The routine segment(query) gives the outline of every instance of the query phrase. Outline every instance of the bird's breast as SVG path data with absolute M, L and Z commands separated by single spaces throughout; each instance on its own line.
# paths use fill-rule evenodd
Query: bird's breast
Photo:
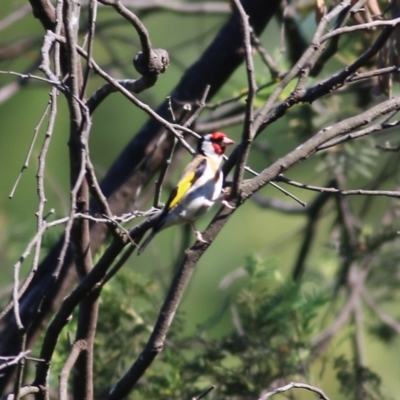
M 180 206 L 179 214 L 183 219 L 193 221 L 207 211 L 221 194 L 223 179 L 222 172 L 218 168 L 216 172 L 208 168 L 188 192 L 186 197 Z

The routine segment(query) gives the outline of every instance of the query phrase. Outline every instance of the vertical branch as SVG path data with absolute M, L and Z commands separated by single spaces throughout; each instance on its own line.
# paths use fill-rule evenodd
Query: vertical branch
M 78 341 L 73 344 L 69 355 L 60 373 L 59 378 L 59 400 L 68 400 L 68 395 L 67 391 L 68 383 L 68 379 L 72 368 L 80 354 L 80 353 L 86 349 L 86 343 L 83 341 Z
M 97 15 L 97 0 L 89 0 L 89 18 L 88 45 L 87 50 L 88 54 L 85 71 L 84 78 L 80 95 L 81 100 L 84 96 L 88 81 L 91 68 L 91 61 L 93 49 L 93 45 Z
M 126 148 L 110 170 L 102 184 L 102 189 L 111 202 L 110 208 L 113 214 L 120 214 L 127 210 L 138 192 L 137 188 L 147 181 L 158 169 L 164 157 L 165 149 L 169 147 L 168 138 L 154 153 L 145 170 L 141 167 L 149 151 L 164 129 L 157 120 L 150 120 Z M 241 64 L 243 58 L 238 45 L 240 41 L 236 18 L 229 18 L 220 33 L 201 57 L 184 75 L 173 95 L 181 103 L 196 100 L 203 91 L 206 84 L 211 84 L 210 95 L 214 95 L 237 67 Z M 27 340 L 32 343 L 38 336 L 50 315 L 59 308 L 62 301 L 63 291 L 59 289 L 63 283 L 64 290 L 71 287 L 71 283 L 64 279 L 71 271 L 72 246 L 62 237 L 53 248 L 39 268 L 39 272 L 25 294 L 20 312 L 22 320 L 30 319 L 34 321 Z M 245 0 L 246 9 L 252 17 L 252 24 L 256 33 L 260 33 L 272 16 L 278 4 L 274 2 L 261 2 L 250 0 Z M 30 0 L 36 17 L 40 19 L 45 29 L 54 30 L 56 17 L 50 0 Z M 14 353 L 16 330 L 12 314 L 0 328 L 2 337 L 1 344 L 2 351 Z M 105 236 L 103 227 L 98 224 L 92 229 L 92 249 L 98 249 Z M 51 349 L 45 351 L 44 375 L 47 375 L 51 356 Z M 4 388 L 10 378 L 8 371 L 2 376 L 1 384 Z M 45 292 L 49 294 L 41 303 L 40 315 L 37 311 L 37 305 Z M 158 114 L 164 117 L 167 115 L 165 105 L 161 105 Z M 57 338 L 58 333 L 49 329 L 46 341 L 53 335 Z M 69 251 L 59 255 L 64 242 Z M 178 107 L 177 118 L 183 113 L 181 105 Z M 71 58 L 63 57 L 62 62 L 67 62 Z M 69 73 L 64 63 L 63 71 Z M 40 384 L 44 386 L 45 379 L 41 379 Z M 72 207 L 71 214 L 73 218 L 75 212 Z M 60 279 L 53 279 L 60 273 Z M 49 281 L 52 288 L 48 291 Z M 62 44 L 62 50 L 67 48 Z M 51 285 L 55 280 L 57 285 Z M 49 41 L 50 35 L 45 36 Z M 3 328 L 7 322 L 7 327 Z
M 319 356 L 326 348 L 336 334 L 349 319 L 363 290 L 365 281 L 367 278 L 371 268 L 372 256 L 368 256 L 364 261 L 357 275 L 356 274 L 352 275 L 358 277 L 349 281 L 349 291 L 347 296 L 347 300 L 345 304 L 335 320 L 326 330 L 321 332 L 312 339 L 311 344 L 313 355 L 313 359 Z M 351 270 L 357 269 L 355 263 L 351 265 Z
M 50 103 L 48 103 L 37 125 L 34 130 L 34 134 L 24 163 L 11 191 L 9 197 L 11 199 L 13 198 L 18 185 L 24 171 L 29 167 L 29 163 L 34 146 L 41 127 L 43 122 L 44 121 L 50 107 Z
M 138 358 L 124 376 L 117 382 L 108 395 L 107 400 L 120 400 L 126 397 L 135 385 L 163 348 L 166 336 L 187 285 L 193 273 L 198 260 L 195 250 L 192 248 L 186 252 L 185 257 L 180 267 L 175 276 L 161 310 L 151 335 L 145 347 Z
M 209 241 L 215 237 L 227 221 L 229 215 L 234 211 L 223 206 L 220 211 L 210 224 L 203 236 L 207 241 L 207 243 L 196 244 L 185 252 L 185 255 L 174 277 L 167 294 L 150 337 L 141 353 L 126 373 L 114 386 L 110 391 L 107 400 L 121 400 L 126 397 L 157 356 L 162 351 L 166 338 L 166 336 L 172 323 L 187 286 L 192 276 L 196 266 L 199 260 L 209 246 Z M 132 229 L 131 237 L 135 236 Z
M 36 214 L 37 218 L 37 232 L 42 231 L 44 220 L 44 207 L 47 201 L 45 193 L 44 180 L 44 174 L 46 162 L 46 158 L 54 128 L 57 112 L 57 98 L 59 93 L 56 87 L 54 85 L 51 90 L 49 103 L 50 109 L 50 115 L 44 140 L 38 159 L 37 186 L 39 201 L 38 209 Z M 36 244 L 32 268 L 21 290 L 21 295 L 23 294 L 37 270 L 39 262 L 42 239 L 41 235 Z M 60 44 L 55 41 L 54 58 L 55 77 L 59 80 L 61 74 L 60 57 Z M 56 8 L 56 24 L 55 33 L 60 34 L 62 27 L 62 1 L 58 0 Z
M 115 237 L 110 245 L 100 259 L 96 265 L 90 272 L 68 296 L 63 301 L 58 311 L 47 329 L 43 340 L 40 355 L 40 359 L 44 361 L 37 364 L 35 380 L 35 384 L 43 388 L 43 392 L 40 395 L 39 400 L 45 399 L 46 394 L 45 389 L 47 380 L 49 375 L 50 365 L 56 346 L 58 338 L 63 328 L 70 320 L 71 315 L 78 304 L 80 304 L 93 290 L 95 286 L 101 283 L 105 276 L 107 271 L 123 249 L 127 241 L 122 237 Z
M 46 198 L 44 190 L 44 183 L 43 178 L 47 151 L 50 143 L 50 138 L 54 128 L 55 119 L 57 114 L 57 105 L 56 101 L 58 92 L 55 86 L 53 86 L 50 95 L 50 116 L 44 142 L 39 157 L 39 165 L 37 175 L 37 189 L 39 200 L 38 209 L 36 213 L 37 219 L 37 233 L 43 231 L 44 220 L 43 215 Z M 22 325 L 19 313 L 19 299 L 27 288 L 37 270 L 39 262 L 42 239 L 42 235 L 38 235 L 38 239 L 35 245 L 35 250 L 31 270 L 20 290 L 19 289 L 18 279 L 20 262 L 14 266 L 14 284 L 13 299 L 15 316 L 20 336 L 20 351 L 23 352 L 26 350 L 27 335 L 26 336 L 27 328 Z M 14 399 L 19 400 L 25 364 L 25 360 L 23 357 L 17 366 L 17 375 L 14 387 Z M 58 78 L 60 74 L 59 53 L 59 45 L 57 42 L 55 50 L 55 61 L 56 77 Z M 55 28 L 58 34 L 61 30 L 61 25 L 59 20 Z M 30 151 L 33 149 L 33 144 Z
M 255 131 L 253 125 L 254 118 L 253 105 L 254 100 L 257 89 L 254 73 L 254 67 L 252 55 L 251 38 L 251 29 L 249 23 L 249 18 L 239 0 L 233 0 L 232 3 L 241 20 L 241 24 L 243 37 L 243 44 L 245 52 L 245 60 L 248 85 L 248 92 L 246 101 L 245 118 L 239 154 L 237 160 L 232 190 L 232 196 L 235 197 L 238 192 L 238 188 L 243 178 L 244 171 L 249 153 L 251 144 L 255 135 Z
M 156 182 L 155 194 L 154 196 L 153 207 L 160 208 L 161 206 L 160 197 L 161 199 L 162 188 L 165 178 L 172 161 L 172 159 L 178 140 L 175 136 L 168 153 L 164 164 L 160 171 L 159 176 Z M 172 122 L 176 124 L 176 120 L 170 96 L 169 95 L 168 99 Z
M 308 256 L 317 233 L 317 226 L 320 219 L 321 211 L 330 198 L 331 197 L 329 193 L 323 192 L 317 196 L 313 202 L 307 210 L 307 218 L 308 220 L 304 230 L 303 237 L 304 238 L 299 251 L 295 259 L 295 264 L 293 268 L 292 275 L 293 280 L 298 281 L 302 278 L 305 268 L 305 263 Z M 334 181 L 330 181 L 326 186 L 330 187 L 330 186 L 334 185 Z
M 365 399 L 366 392 L 365 389 L 363 375 L 364 377 L 364 370 L 366 366 L 366 360 L 364 351 L 363 340 L 363 324 L 362 305 L 361 298 L 362 292 L 360 292 L 355 302 L 353 313 L 353 319 L 355 327 L 355 331 L 353 335 L 353 339 L 355 355 L 356 365 L 356 392 L 357 400 L 361 400 Z M 357 269 L 357 275 L 359 272 Z
M 17 372 L 14 387 L 14 399 L 19 400 L 20 396 L 20 392 L 22 384 L 22 381 L 25 364 L 25 358 L 21 358 L 18 363 L 17 366 Z M 21 325 L 20 330 L 20 339 L 21 345 L 20 343 L 21 352 L 25 352 L 26 346 L 26 332 L 25 328 Z
M 68 81 L 70 92 L 67 97 L 71 116 L 70 138 L 69 145 L 70 149 L 71 179 L 72 190 L 71 197 L 71 213 L 78 212 L 86 213 L 89 209 L 89 187 L 86 175 L 86 162 L 89 130 L 91 125 L 89 111 L 79 100 L 80 95 L 84 89 L 81 77 L 81 70 L 79 57 L 76 49 L 78 34 L 80 10 L 80 4 L 75 0 L 68 0 L 64 3 L 63 18 L 66 35 L 69 77 Z M 75 369 L 73 390 L 75 399 L 91 400 L 93 396 L 93 345 L 98 313 L 98 292 L 92 292 L 83 299 L 79 308 L 78 324 L 76 336 L 76 341 L 85 341 L 85 349 L 81 351 L 77 360 Z M 89 221 L 85 219 L 73 220 L 71 232 L 71 239 L 74 249 L 74 255 L 78 276 L 82 279 L 88 274 L 93 267 L 90 246 Z

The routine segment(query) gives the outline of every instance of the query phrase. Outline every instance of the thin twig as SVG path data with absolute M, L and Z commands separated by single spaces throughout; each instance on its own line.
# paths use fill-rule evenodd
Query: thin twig
M 0 31 L 6 28 L 14 23 L 24 17 L 31 12 L 31 8 L 29 4 L 22 6 L 18 7 L 18 9 L 0 21 Z
M 253 124 L 254 114 L 253 105 L 257 89 L 255 78 L 254 65 L 252 55 L 250 27 L 249 22 L 249 18 L 239 0 L 233 0 L 232 3 L 240 18 L 243 37 L 243 43 L 245 51 L 245 60 L 248 89 L 245 111 L 245 117 L 241 141 L 238 154 L 234 176 L 232 190 L 232 198 L 237 196 L 239 187 L 243 179 L 244 171 L 249 153 L 251 144 L 255 136 L 255 132 Z
M 12 365 L 18 364 L 22 358 L 26 358 L 26 357 L 31 351 L 29 350 L 28 350 L 20 352 L 17 356 L 14 356 L 0 357 L 0 360 L 4 360 L 7 362 L 2 363 L 0 366 L 0 370 L 4 369 Z
M 31 394 L 33 395 L 42 393 L 42 389 L 38 386 L 37 386 L 32 385 L 22 386 L 19 393 L 21 398 L 27 396 Z M 2 397 L 1 400 L 16 400 L 14 395 L 12 392 L 11 394 L 7 394 Z
M 352 190 L 342 190 L 335 188 L 322 187 L 311 185 L 309 185 L 294 181 L 287 178 L 280 174 L 277 178 L 278 181 L 283 182 L 289 185 L 296 187 L 302 188 L 308 190 L 324 193 L 330 193 L 337 194 L 343 196 L 359 195 L 378 196 L 383 196 L 396 198 L 400 198 L 400 191 L 371 190 L 356 189 Z
M 92 115 L 93 113 L 101 102 L 112 93 L 118 92 L 118 88 L 110 83 L 107 83 L 95 91 L 87 101 L 87 105 Z M 140 78 L 135 80 L 131 79 L 120 80 L 116 80 L 121 86 L 125 88 L 129 91 L 137 94 L 151 87 L 155 84 L 157 80 L 156 78 L 152 79 L 148 78 L 146 79 Z M 92 58 L 91 60 L 91 65 L 93 68 Z
M 321 332 L 311 341 L 311 346 L 314 359 L 324 350 L 331 340 L 347 321 L 349 318 L 363 289 L 365 281 L 370 271 L 372 263 L 372 256 L 367 256 L 363 263 L 362 269 L 354 273 L 354 270 L 357 269 L 356 261 L 351 265 L 349 274 L 353 279 L 351 280 L 350 291 L 348 295 L 346 303 L 332 324 L 325 330 Z
M 394 66 L 389 66 L 391 67 L 387 67 L 370 71 L 361 73 L 357 72 L 352 75 L 345 80 L 346 83 L 353 83 L 362 80 L 370 79 L 379 76 L 391 73 L 399 73 L 400 71 L 400 67 Z
M 188 128 L 184 129 L 183 127 L 172 124 L 160 116 L 150 107 L 136 98 L 124 87 L 116 80 L 99 67 L 97 63 L 92 59 L 91 61 L 93 70 L 102 77 L 139 108 L 144 111 L 161 124 L 170 132 L 174 134 L 184 148 L 193 153 L 193 150 L 189 144 L 184 140 L 182 136 L 177 130 L 177 129 L 185 131 L 189 130 Z M 66 39 L 49 31 L 45 38 L 44 48 L 46 51 L 42 50 L 43 56 L 48 59 L 48 52 L 54 40 L 64 43 Z M 48 63 L 43 63 L 43 68 L 48 77 L 54 77 L 54 75 L 47 67 Z M 87 59 L 87 52 L 79 46 L 76 46 L 78 53 Z M 55 83 L 58 79 L 52 78 Z
M 262 208 L 271 209 L 275 211 L 281 212 L 285 214 L 305 214 L 307 211 L 307 207 L 302 206 L 294 205 L 288 202 L 284 202 L 278 199 L 274 198 L 266 198 L 261 195 L 257 193 L 252 196 L 252 201 L 258 206 Z
M 202 97 L 198 103 L 197 109 L 185 123 L 183 126 L 175 124 L 175 116 L 172 107 L 171 97 L 168 98 L 170 111 L 173 122 L 176 129 L 180 129 L 189 133 L 197 138 L 201 137 L 197 133 L 186 127 L 190 126 L 198 116 L 201 111 L 205 106 L 206 99 L 210 89 L 210 85 L 207 85 L 202 96 Z M 162 186 L 166 175 L 169 168 L 171 164 L 174 151 L 177 144 L 177 138 L 175 137 L 172 145 L 166 159 L 165 163 L 160 172 L 159 177 L 156 183 L 155 193 L 154 198 L 153 205 L 156 209 L 161 207 L 160 200 L 162 190 Z M 194 154 L 194 150 L 191 149 L 189 153 Z
M 101 283 L 99 287 L 99 290 L 117 273 L 126 262 L 136 249 L 136 246 L 130 246 L 122 255 L 118 261 L 115 264 L 107 273 Z M 133 241 L 133 239 L 129 236 L 131 241 Z
M 17 187 L 20 180 L 24 171 L 29 167 L 29 163 L 30 159 L 39 131 L 51 105 L 51 99 L 46 106 L 37 125 L 34 130 L 34 134 L 29 147 L 28 152 L 23 165 L 9 196 L 10 199 L 13 198 Z M 1 70 L 0 73 L 2 72 Z
M 362 30 L 368 30 L 380 26 L 385 26 L 396 27 L 400 22 L 400 18 L 396 18 L 391 20 L 377 20 L 370 22 L 362 24 L 344 27 L 336 29 L 332 31 L 321 37 L 319 43 L 323 43 L 329 39 L 338 35 L 343 35 L 341 34 Z
M 284 386 L 273 390 L 269 392 L 268 392 L 260 397 L 259 400 L 266 400 L 270 398 L 276 394 L 283 393 L 294 388 L 296 388 L 308 390 L 313 392 L 317 394 L 321 400 L 329 400 L 329 399 L 322 390 L 316 387 L 307 384 L 292 382 Z
M 400 334 L 400 323 L 390 316 L 383 312 L 381 308 L 377 305 L 375 301 L 365 287 L 363 287 L 362 296 L 363 298 L 366 303 L 376 316 L 378 318 L 385 324 L 394 330 L 398 334 Z
M 77 360 L 82 351 L 86 350 L 86 341 L 80 340 L 73 343 L 70 353 L 59 375 L 59 400 L 67 400 L 68 398 L 67 387 L 68 389 L 68 380 L 70 372 Z
M 63 328 L 68 322 L 70 316 L 75 308 L 93 289 L 104 277 L 108 269 L 111 265 L 128 241 L 122 237 L 115 237 L 111 244 L 106 250 L 96 265 L 71 293 L 65 298 L 50 324 L 45 334 L 42 345 L 40 358 L 46 361 L 37 365 L 35 381 L 40 385 L 45 383 L 49 372 L 50 364 L 57 342 L 59 334 Z
M 155 192 L 154 196 L 153 207 L 157 208 L 161 208 L 160 197 L 161 199 L 162 188 L 167 172 L 172 162 L 172 158 L 178 141 L 176 137 L 175 137 L 167 155 L 166 159 L 161 169 L 157 180 L 155 186 Z M 171 116 L 172 121 L 175 123 L 176 121 L 175 116 L 172 105 L 171 98 L 169 95 L 168 99 L 169 109 Z
M 2 74 L 6 74 L 13 75 L 20 77 L 22 79 L 33 79 L 42 82 L 47 83 L 53 85 L 57 85 L 55 86 L 61 85 L 61 82 L 57 80 L 49 79 L 29 73 L 21 73 L 13 71 L 2 71 L 1 69 L 0 73 Z M 59 90 L 61 90 L 61 87 L 59 87 Z
M 393 116 L 397 114 L 398 110 L 396 110 L 381 119 L 381 121 L 366 128 L 346 135 L 337 139 L 331 141 L 319 147 L 318 151 L 324 150 L 328 148 L 333 147 L 346 142 L 352 140 L 368 135 L 374 132 L 381 131 L 392 128 L 392 127 L 396 126 L 397 122 L 395 123 L 387 123 Z
M 138 10 L 145 10 L 149 9 L 152 10 L 157 8 L 175 12 L 178 13 L 196 13 L 194 14 L 203 13 L 213 13 L 211 14 L 220 13 L 225 14 L 231 11 L 229 5 L 224 2 L 207 2 L 207 1 L 195 3 L 182 3 L 177 1 L 161 0 L 125 0 L 124 4 L 129 7 L 132 7 Z
M 252 43 L 255 47 L 260 55 L 265 64 L 269 70 L 272 78 L 275 80 L 279 80 L 283 77 L 285 73 L 279 70 L 279 68 L 275 62 L 264 47 L 262 45 L 258 37 L 254 34 L 253 30 L 251 30 L 251 39 Z
M 255 128 L 257 131 L 263 126 L 265 126 L 265 118 L 272 109 L 275 103 L 282 92 L 291 81 L 293 79 L 294 79 L 307 64 L 307 68 L 304 72 L 302 84 L 305 84 L 304 79 L 311 69 L 312 65 L 310 58 L 314 56 L 317 51 L 321 53 L 321 47 L 317 46 L 319 38 L 331 20 L 337 16 L 341 11 L 350 5 L 350 0 L 343 1 L 321 20 L 319 24 L 312 40 L 312 45 L 305 51 L 300 59 L 284 77 L 271 94 L 266 102 L 260 110 L 255 120 Z M 298 82 L 295 93 L 300 92 L 301 88 Z M 285 103 L 290 107 L 290 101 Z M 315 56 L 314 63 L 318 60 Z
M 82 86 L 80 96 L 81 100 L 83 98 L 85 93 L 89 78 L 90 71 L 91 69 L 91 65 L 90 61 L 92 57 L 93 49 L 93 44 L 95 32 L 96 23 L 97 15 L 97 0 L 89 0 L 89 16 L 88 14 L 89 19 L 88 24 L 89 22 L 88 43 L 88 55 Z
M 47 201 L 45 194 L 44 179 L 44 174 L 47 152 L 49 148 L 51 138 L 54 128 L 55 120 L 57 113 L 57 100 L 58 92 L 55 86 L 53 87 L 50 93 L 50 99 L 49 103 L 50 107 L 50 115 L 44 141 L 38 158 L 39 162 L 37 177 L 37 190 L 39 198 L 39 202 L 38 209 L 36 213 L 37 221 L 37 232 L 42 231 L 42 227 L 45 219 L 44 216 L 44 207 Z M 35 246 L 35 250 L 31 269 L 22 286 L 19 291 L 19 299 L 24 294 L 37 271 L 39 265 L 42 236 L 39 236 Z M 60 71 L 59 60 L 59 46 L 57 43 L 55 54 L 56 76 L 59 76 Z
M 90 191 L 93 197 L 97 202 L 102 214 L 103 214 L 109 219 L 113 219 L 113 215 L 108 204 L 107 199 L 104 195 L 98 182 L 97 178 L 95 174 L 94 168 L 89 155 L 89 151 L 87 151 L 86 158 L 86 163 L 87 177 Z
M 100 3 L 114 7 L 115 10 L 132 24 L 132 25 L 136 30 L 140 39 L 142 50 L 145 56 L 146 61 L 149 62 L 152 47 L 150 39 L 147 30 L 143 24 L 138 17 L 129 10 L 118 0 L 99 0 Z
M 211 391 L 215 389 L 215 385 L 213 385 L 211 386 L 203 392 L 197 396 L 193 397 L 192 400 L 199 400 L 203 398 L 208 395 Z

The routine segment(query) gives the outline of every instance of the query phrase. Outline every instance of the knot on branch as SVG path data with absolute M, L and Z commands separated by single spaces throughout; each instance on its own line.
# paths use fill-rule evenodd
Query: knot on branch
M 143 76 L 157 76 L 160 74 L 165 72 L 169 64 L 169 56 L 167 51 L 163 49 L 151 49 L 149 60 L 143 52 L 139 52 L 135 57 L 133 61 L 134 66 L 137 71 Z

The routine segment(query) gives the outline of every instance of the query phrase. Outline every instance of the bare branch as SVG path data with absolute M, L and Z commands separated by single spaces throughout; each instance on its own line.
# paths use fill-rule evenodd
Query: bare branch
M 271 181 L 300 161 L 306 159 L 316 151 L 316 149 L 328 141 L 362 126 L 366 125 L 374 120 L 394 111 L 400 109 L 400 98 L 393 98 L 378 105 L 365 112 L 337 123 L 328 129 L 324 129 L 308 140 L 291 152 L 277 161 L 267 168 L 256 177 L 244 182 L 242 194 L 244 199 L 250 196 Z M 393 195 L 397 196 L 396 191 Z
M 271 94 L 268 99 L 259 112 L 255 120 L 255 129 L 258 131 L 262 126 L 266 126 L 264 120 L 266 115 L 271 111 L 274 104 L 278 97 L 293 78 L 295 78 L 300 72 L 304 70 L 303 75 L 303 79 L 300 79 L 294 92 L 296 93 L 300 91 L 301 85 L 304 85 L 304 81 L 312 67 L 313 63 L 309 61 L 315 54 L 316 52 L 320 53 L 322 50 L 318 40 L 322 33 L 326 28 L 329 22 L 339 14 L 344 9 L 351 5 L 349 0 L 343 1 L 321 20 L 320 24 L 319 24 L 312 40 L 312 45 L 306 50 L 293 68 L 289 71 Z M 316 63 L 317 57 L 313 58 Z M 285 103 L 288 103 L 287 99 Z
M 17 10 L 10 14 L 2 20 L 0 22 L 0 31 L 5 29 L 12 24 L 25 16 L 31 11 L 31 7 L 28 5 L 24 5 L 17 9 Z
M 123 2 L 127 5 L 126 6 L 134 8 L 140 10 L 144 10 L 161 9 L 173 11 L 179 13 L 223 13 L 223 14 L 231 12 L 229 5 L 224 2 L 210 2 L 204 1 L 197 3 L 182 3 L 177 1 L 161 0 L 127 0 Z
M 118 0 L 98 0 L 104 5 L 111 6 L 121 15 L 130 22 L 137 32 L 140 39 L 142 49 L 145 59 L 145 64 L 149 63 L 152 47 L 150 39 L 147 30 L 138 17 L 129 10 Z
M 336 29 L 333 31 L 328 33 L 320 38 L 320 43 L 322 43 L 333 37 L 347 33 L 356 31 L 361 30 L 368 30 L 380 26 L 385 26 L 396 27 L 400 22 L 400 18 L 396 18 L 392 20 L 378 20 L 371 22 L 363 24 L 348 26 Z
M 259 400 L 266 400 L 270 398 L 276 394 L 283 393 L 294 388 L 296 388 L 308 390 L 315 393 L 319 396 L 320 399 L 325 400 L 329 400 L 329 399 L 322 390 L 316 387 L 307 384 L 291 382 L 289 384 L 266 393 L 259 398 Z
M 379 196 L 383 196 L 396 198 L 400 198 L 400 191 L 371 190 L 365 190 L 361 189 L 349 190 L 341 190 L 336 188 L 330 187 L 322 187 L 304 184 L 288 179 L 282 175 L 279 175 L 277 178 L 278 181 L 286 183 L 292 186 L 302 188 L 308 190 L 315 191 L 323 193 L 330 193 L 339 195 L 344 196 L 358 195 Z
M 156 77 L 143 77 L 136 80 L 126 79 L 128 80 L 116 80 L 116 82 L 129 91 L 135 93 L 140 93 L 145 90 L 151 87 L 156 83 L 157 79 Z M 100 103 L 109 95 L 118 91 L 118 88 L 110 83 L 105 84 L 90 96 L 87 102 L 87 106 L 92 114 Z
M 254 33 L 255 32 L 251 31 L 251 41 L 259 53 L 263 61 L 268 68 L 270 72 L 272 78 L 275 80 L 282 78 L 284 76 L 284 72 L 280 71 L 278 67 L 275 62 L 267 51 L 262 45 L 259 39 Z
M 28 395 L 32 394 L 32 395 L 41 393 L 42 391 L 40 387 L 33 385 L 29 385 L 21 387 L 19 394 L 19 397 L 22 398 Z M 1 400 L 14 400 L 17 398 L 13 395 L 15 394 L 9 394 L 2 397 Z
M 213 385 L 211 386 L 199 395 L 195 397 L 192 398 L 192 400 L 199 400 L 203 398 L 208 395 L 211 391 L 215 389 L 215 386 Z
M 326 330 L 321 332 L 312 340 L 311 344 L 314 358 L 323 351 L 337 332 L 339 331 L 349 318 L 355 307 L 364 286 L 364 283 L 370 271 L 371 267 L 372 256 L 367 256 L 363 262 L 362 269 L 359 270 L 355 260 L 350 267 L 348 276 L 349 278 L 348 284 L 350 291 L 346 302 L 344 306 L 333 323 Z
M 89 76 L 91 68 L 90 61 L 92 57 L 93 49 L 93 45 L 97 15 L 97 6 L 98 4 L 96 0 L 89 0 L 89 29 L 87 37 L 88 45 L 88 56 L 82 86 L 80 96 L 82 99 L 85 95 L 86 88 L 89 80 Z
M 169 55 L 164 49 L 153 49 L 150 40 L 147 30 L 138 17 L 129 10 L 118 0 L 99 0 L 102 4 L 114 7 L 116 11 L 131 23 L 136 30 L 140 39 L 142 50 L 143 51 L 135 56 L 134 61 L 134 65 L 137 71 L 143 76 L 147 76 L 152 77 L 157 76 L 162 73 L 167 69 L 169 62 Z
M 59 378 L 60 383 L 59 388 L 59 400 L 68 400 L 68 395 L 67 391 L 68 383 L 70 372 L 82 351 L 86 350 L 86 342 L 82 340 L 74 342 L 69 355 L 60 373 Z
M 255 131 L 253 125 L 254 116 L 253 109 L 253 104 L 257 89 L 254 72 L 254 65 L 252 56 L 251 39 L 251 29 L 249 23 L 249 18 L 239 0 L 233 0 L 232 3 L 240 17 L 243 36 L 243 43 L 245 51 L 245 60 L 248 86 L 248 90 L 246 102 L 245 117 L 239 153 L 237 160 L 236 168 L 233 182 L 232 195 L 234 198 L 238 193 L 238 189 L 243 179 L 244 170 L 250 150 L 250 146 L 255 136 Z
M 348 141 L 356 139 L 370 134 L 374 132 L 381 131 L 392 128 L 395 124 L 388 122 L 393 116 L 397 114 L 398 110 L 396 110 L 384 117 L 381 121 L 366 128 L 355 132 L 354 133 L 350 133 L 342 137 L 327 143 L 319 147 L 318 151 L 326 149 Z
M 303 214 L 306 212 L 306 208 L 303 206 L 294 205 L 290 203 L 286 203 L 278 199 L 272 198 L 271 199 L 263 197 L 260 194 L 256 193 L 252 196 L 252 200 L 256 204 L 262 208 L 272 209 L 286 214 Z
M 22 352 L 16 356 L 0 357 L 0 358 L 1 361 L 5 360 L 5 362 L 0 364 L 0 370 L 7 368 L 9 366 L 14 365 L 19 363 L 21 359 L 26 358 L 26 357 L 30 352 L 30 350 L 28 350 Z
M 63 302 L 60 308 L 51 323 L 45 335 L 42 346 L 40 357 L 45 362 L 38 364 L 37 368 L 35 382 L 44 386 L 49 369 L 51 360 L 57 341 L 59 335 L 63 327 L 68 323 L 70 316 L 75 308 L 87 294 L 91 292 L 96 285 L 101 282 L 112 263 L 129 240 L 115 237 L 113 241 L 94 268 L 84 277 L 80 283 Z
M 367 304 L 379 320 L 380 320 L 385 324 L 394 330 L 398 334 L 400 334 L 400 323 L 390 316 L 383 312 L 381 308 L 377 305 L 375 301 L 365 287 L 363 287 L 362 294 L 363 299 Z

